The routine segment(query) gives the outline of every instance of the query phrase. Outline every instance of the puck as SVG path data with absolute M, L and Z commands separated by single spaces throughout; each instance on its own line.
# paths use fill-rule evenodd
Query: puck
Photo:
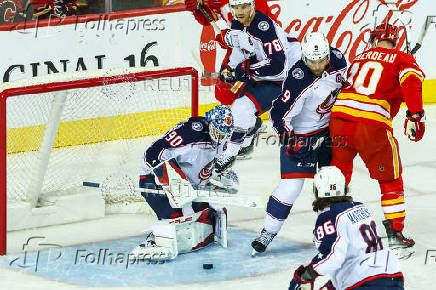
M 203 264 L 203 269 L 212 269 L 213 268 L 213 264 Z

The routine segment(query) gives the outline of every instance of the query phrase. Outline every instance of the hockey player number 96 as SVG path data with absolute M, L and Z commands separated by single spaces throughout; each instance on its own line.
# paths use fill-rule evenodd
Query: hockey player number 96
M 357 93 L 364 95 L 370 95 L 375 93 L 382 74 L 384 68 L 382 64 L 377 62 L 368 62 L 364 64 L 360 67 L 361 63 L 357 62 L 353 64 L 350 70 L 350 75 L 348 79 L 348 83 L 350 84 L 350 87 L 354 87 Z

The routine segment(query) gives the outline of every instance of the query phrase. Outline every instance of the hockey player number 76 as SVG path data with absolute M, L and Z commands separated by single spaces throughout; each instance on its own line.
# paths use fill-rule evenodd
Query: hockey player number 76
M 361 68 L 359 61 L 353 64 L 350 70 L 350 75 L 348 79 L 348 83 L 350 84 L 350 87 L 354 87 L 357 93 L 364 95 L 370 95 L 375 93 L 376 89 L 381 77 L 383 70 L 383 65 L 378 62 L 366 62 Z

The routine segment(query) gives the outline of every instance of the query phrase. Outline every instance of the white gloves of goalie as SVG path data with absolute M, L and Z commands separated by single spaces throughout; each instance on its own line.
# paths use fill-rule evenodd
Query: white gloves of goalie
M 214 170 L 209 180 L 209 182 L 213 185 L 217 187 L 225 190 L 230 193 L 236 193 L 238 190 L 239 184 L 239 180 L 237 175 L 234 171 L 230 169 L 221 173 L 218 173 Z

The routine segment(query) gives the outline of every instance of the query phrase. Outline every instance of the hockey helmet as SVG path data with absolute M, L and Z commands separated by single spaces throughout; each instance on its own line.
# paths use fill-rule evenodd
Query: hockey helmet
M 399 38 L 399 29 L 398 27 L 393 25 L 386 22 L 379 25 L 375 27 L 375 28 L 370 34 L 370 42 L 373 42 L 376 38 L 377 42 L 385 40 L 392 42 L 395 47 L 397 43 Z
M 326 38 L 323 33 L 319 32 L 311 32 L 313 33 L 306 34 L 303 38 L 301 45 L 303 60 L 306 63 L 307 60 L 316 61 L 320 60 L 326 57 L 329 57 L 330 53 L 330 47 L 328 42 Z
M 337 167 L 333 166 L 327 166 L 319 169 L 319 171 L 315 174 L 314 179 L 314 191 L 317 198 L 327 198 L 339 196 L 345 196 L 347 192 L 345 182 L 345 178 L 341 171 Z
M 250 16 L 252 16 L 254 14 L 255 10 L 255 0 L 229 0 L 229 4 L 231 8 L 232 13 L 234 18 L 236 18 L 235 13 L 233 7 L 234 6 L 244 4 L 249 4 L 251 5 L 251 9 Z
M 222 105 L 218 105 L 211 110 L 205 113 L 205 119 L 209 124 L 209 133 L 212 140 L 216 142 L 219 142 L 229 137 L 233 130 L 233 125 L 234 127 L 232 113 L 229 107 Z

